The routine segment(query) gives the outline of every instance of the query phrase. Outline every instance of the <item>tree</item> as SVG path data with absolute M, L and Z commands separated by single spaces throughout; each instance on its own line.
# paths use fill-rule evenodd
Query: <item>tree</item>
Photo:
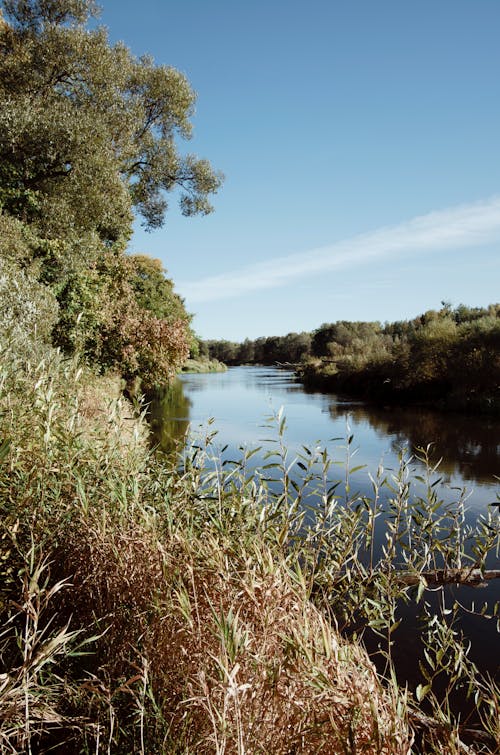
M 170 297 L 160 309 L 156 307 L 154 299 L 137 290 L 137 268 L 135 258 L 109 251 L 103 255 L 94 266 L 69 276 L 59 293 L 60 318 L 53 331 L 54 343 L 67 351 L 77 350 L 89 361 L 104 369 L 118 370 L 130 385 L 138 377 L 144 389 L 166 384 L 187 358 L 192 335 L 189 325 L 190 319 L 183 306 L 182 300 L 173 293 L 171 282 L 163 277 L 160 261 L 140 256 L 142 264 L 158 271 L 157 287 L 160 291 L 162 280 Z
M 312 352 L 314 356 L 322 357 L 329 354 L 328 345 L 336 341 L 337 333 L 337 323 L 324 323 L 312 333 Z
M 255 356 L 255 347 L 254 342 L 247 338 L 243 342 L 239 347 L 238 356 L 238 361 L 243 364 L 249 364 L 254 362 Z
M 130 272 L 129 281 L 139 306 L 149 311 L 158 318 L 169 321 L 182 320 L 189 323 L 192 317 L 186 313 L 183 301 L 179 295 L 174 292 L 173 281 L 165 277 L 166 272 L 163 267 L 161 260 L 153 258 L 147 255 L 132 255 L 126 258 Z
M 84 26 L 97 11 L 93 0 L 2 0 L 6 21 L 0 25 L 0 204 L 8 213 L 35 224 L 43 236 L 58 236 L 73 228 L 77 233 L 95 231 L 107 243 L 130 236 L 133 206 L 141 213 L 150 229 L 162 225 L 167 207 L 166 194 L 179 187 L 181 211 L 186 215 L 211 212 L 209 195 L 217 191 L 222 179 L 207 162 L 188 154 L 181 157 L 176 146 L 177 138 L 189 139 L 195 96 L 186 78 L 172 67 L 156 66 L 150 57 L 135 58 L 123 44 L 110 45 L 105 29 L 89 30 Z
M 311 335 L 305 331 L 300 333 L 289 333 L 284 339 L 284 360 L 294 363 L 298 363 L 304 358 L 309 355 L 311 348 Z
M 134 209 L 142 215 L 149 229 L 163 224 L 169 192 L 179 189 L 181 211 L 186 215 L 211 212 L 209 198 L 223 181 L 206 160 L 178 153 L 177 141 L 190 138 L 195 96 L 186 78 L 172 67 L 156 66 L 150 57 L 135 58 L 123 44 L 110 45 L 105 29 L 88 30 L 86 23 L 97 13 L 93 0 L 0 0 L 0 59 L 0 231 L 6 231 L 0 252 L 9 262 L 9 280 L 41 284 L 36 301 L 47 292 L 47 311 L 56 314 L 46 322 L 54 344 L 69 352 L 76 350 L 102 369 L 117 369 L 129 382 L 141 377 L 144 388 L 165 382 L 185 360 L 192 342 L 191 319 L 159 261 L 143 255 L 125 256 L 126 245 L 131 234 Z

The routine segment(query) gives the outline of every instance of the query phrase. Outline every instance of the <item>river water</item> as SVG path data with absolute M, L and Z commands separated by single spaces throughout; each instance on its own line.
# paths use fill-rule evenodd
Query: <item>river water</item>
M 399 452 L 405 446 L 413 449 L 433 444 L 432 456 L 437 460 L 442 457 L 440 468 L 445 488 L 464 485 L 470 492 L 468 507 L 478 512 L 495 499 L 499 486 L 495 476 L 500 474 L 500 421 L 496 418 L 478 417 L 437 412 L 418 408 L 378 407 L 331 394 L 305 391 L 292 372 L 270 367 L 233 367 L 224 373 L 182 374 L 174 388 L 162 401 L 155 401 L 153 419 L 156 441 L 166 450 L 170 449 L 172 440 L 184 437 L 189 426 L 193 433 L 202 434 L 208 420 L 212 418 L 218 434 L 217 441 L 221 447 L 228 445 L 230 453 L 236 454 L 242 445 L 250 448 L 262 445 L 262 439 L 269 437 L 269 430 L 264 427 L 265 419 L 282 408 L 287 422 L 286 441 L 292 454 L 305 445 L 326 447 L 337 460 L 345 457 L 345 440 L 348 434 L 353 434 L 356 451 L 356 465 L 367 465 L 367 469 L 356 473 L 360 483 L 367 479 L 367 471 L 373 473 L 381 462 L 387 467 L 396 466 Z
M 381 465 L 388 474 L 399 467 L 399 455 L 405 447 L 409 456 L 416 448 L 431 445 L 431 456 L 439 465 L 439 497 L 446 503 L 456 502 L 461 488 L 466 490 L 466 521 L 472 523 L 490 510 L 497 514 L 500 470 L 500 421 L 495 419 L 443 413 L 417 408 L 377 407 L 337 395 L 306 391 L 290 371 L 267 367 L 234 367 L 223 373 L 181 375 L 174 387 L 153 401 L 151 419 L 155 443 L 168 452 L 175 441 L 181 445 L 189 436 L 199 438 L 216 429 L 215 444 L 227 459 L 237 459 L 245 448 L 263 447 L 251 460 L 257 466 L 267 463 L 264 455 L 270 446 L 269 438 L 277 438 L 277 421 L 265 422 L 282 408 L 286 419 L 285 440 L 291 461 L 306 446 L 310 448 L 326 448 L 338 465 L 333 465 L 330 472 L 332 479 L 344 480 L 348 437 L 353 436 L 349 449 L 351 467 L 362 467 L 351 475 L 351 490 L 370 497 L 372 490 L 369 474 L 375 476 Z M 499 672 L 500 644 L 495 620 L 488 621 L 464 614 L 463 626 L 474 643 L 473 656 L 476 663 L 494 675 Z M 478 590 L 468 587 L 454 588 L 460 601 L 479 604 L 500 600 L 500 579 Z M 415 475 L 423 472 L 416 454 L 411 462 Z M 492 554 L 488 568 L 500 569 L 498 555 Z

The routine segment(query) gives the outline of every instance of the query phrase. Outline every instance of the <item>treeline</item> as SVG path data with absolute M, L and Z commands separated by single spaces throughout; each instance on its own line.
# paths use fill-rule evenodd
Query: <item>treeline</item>
M 492 411 L 500 411 L 500 303 L 483 308 L 461 305 L 454 307 L 444 302 L 440 310 L 430 310 L 411 320 L 390 323 L 341 321 L 324 324 L 311 333 L 291 333 L 286 336 L 263 338 L 238 344 L 225 341 L 208 341 L 203 344 L 208 353 L 229 364 L 262 364 L 289 363 L 295 365 L 306 386 L 343 392 L 381 401 L 439 403 L 458 408 L 470 408 Z
M 79 352 L 94 368 L 117 371 L 130 383 L 140 378 L 144 387 L 164 383 L 184 363 L 194 339 L 190 324 L 191 318 L 158 260 L 142 255 L 127 255 L 134 213 L 142 215 L 145 225 L 154 229 L 163 223 L 168 192 L 179 189 L 183 215 L 210 212 L 209 197 L 222 181 L 206 161 L 178 153 L 177 139 L 189 137 L 195 96 L 185 77 L 173 68 L 155 65 L 149 57 L 135 58 L 123 44 L 110 45 L 105 29 L 86 28 L 96 9 L 93 0 L 10 0 L 2 3 L 5 17 L 0 14 L 0 294 L 1 298 L 0 337 L 7 338 L 17 329 L 70 353 Z
M 255 340 L 247 339 L 241 343 L 224 340 L 211 340 L 201 341 L 199 347 L 201 353 L 231 366 L 245 364 L 258 364 L 271 365 L 277 362 L 297 364 L 312 353 L 312 345 L 313 333 L 301 332 L 303 333 L 290 333 L 284 336 L 261 337 Z

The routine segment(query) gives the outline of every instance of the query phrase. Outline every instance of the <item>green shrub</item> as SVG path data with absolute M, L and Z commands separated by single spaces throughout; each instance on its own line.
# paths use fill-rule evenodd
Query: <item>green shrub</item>
M 34 275 L 30 272 L 29 268 L 22 269 L 13 261 L 0 257 L 0 300 L 2 304 L 0 311 L 0 338 L 4 341 L 9 338 L 23 336 L 34 340 L 38 338 L 45 342 L 50 342 L 52 329 L 57 320 L 58 312 L 58 306 L 55 297 L 47 287 L 39 283 Z

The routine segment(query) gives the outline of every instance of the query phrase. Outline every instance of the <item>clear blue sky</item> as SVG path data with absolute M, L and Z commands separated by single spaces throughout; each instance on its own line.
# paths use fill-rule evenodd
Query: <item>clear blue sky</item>
M 274 0 L 102 0 L 101 22 L 108 27 L 111 39 L 124 41 L 135 54 L 152 53 L 157 63 L 174 66 L 186 74 L 198 96 L 193 139 L 182 148 L 207 158 L 226 175 L 225 184 L 215 199 L 215 213 L 205 218 L 183 219 L 173 198 L 164 228 L 148 235 L 137 226 L 131 249 L 160 257 L 194 317 L 195 330 L 203 337 L 237 339 L 306 330 L 337 319 L 382 320 L 407 319 L 446 300 L 481 306 L 500 299 L 500 0 Z

